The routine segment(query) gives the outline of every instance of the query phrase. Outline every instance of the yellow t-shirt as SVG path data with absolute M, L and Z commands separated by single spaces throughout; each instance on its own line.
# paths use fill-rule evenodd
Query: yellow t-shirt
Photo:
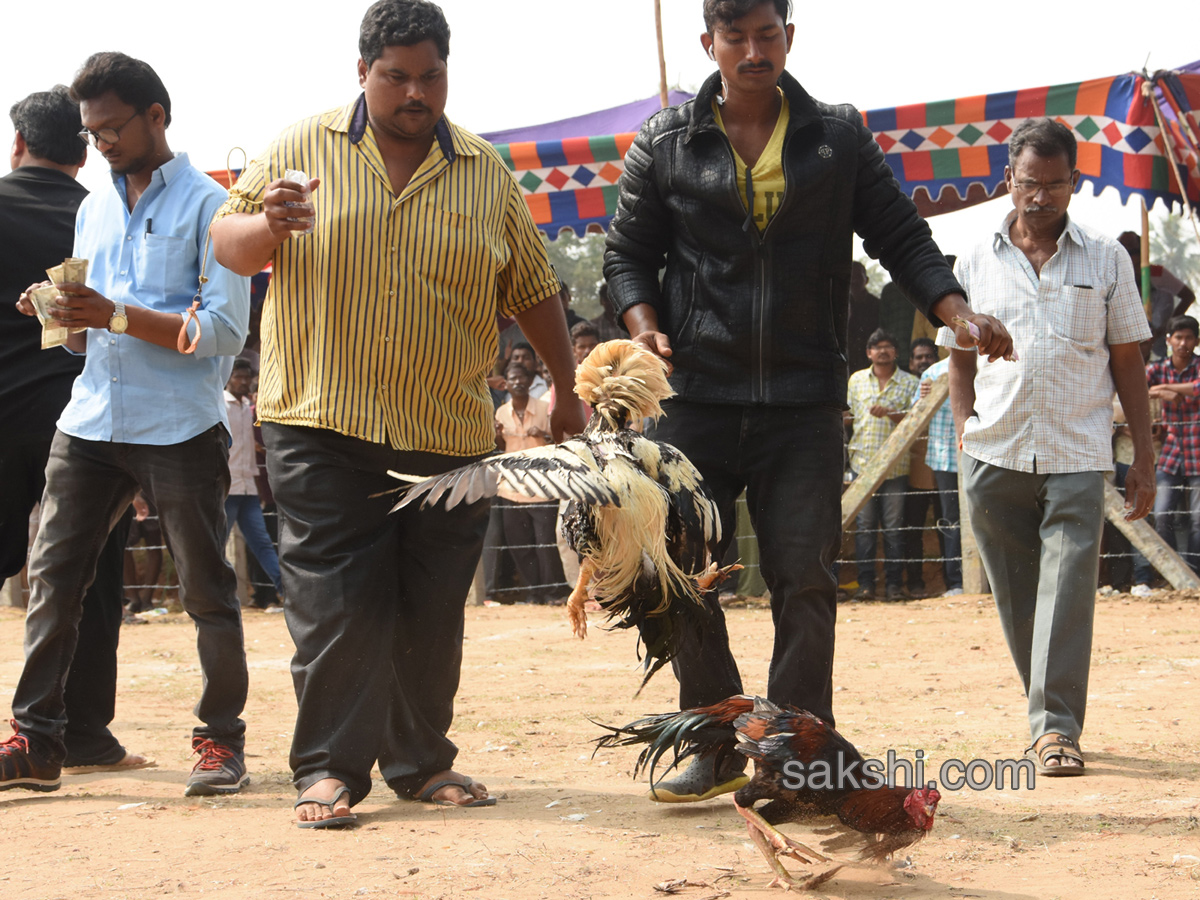
M 785 186 L 785 178 L 782 160 L 783 143 L 789 116 L 789 103 L 781 90 L 781 107 L 775 128 L 766 146 L 751 170 L 751 178 L 753 197 L 754 222 L 760 232 L 766 228 L 781 204 Z M 738 190 L 748 208 L 750 203 L 746 187 L 746 164 L 734 148 Z M 725 131 L 719 105 L 714 98 L 713 107 L 718 126 Z

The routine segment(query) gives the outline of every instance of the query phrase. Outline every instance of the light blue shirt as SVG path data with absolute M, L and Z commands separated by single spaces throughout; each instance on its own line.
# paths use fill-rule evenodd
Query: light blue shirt
M 58 423 L 59 430 L 81 439 L 164 446 L 185 441 L 220 423 L 228 427 L 223 392 L 235 355 L 244 347 L 249 317 L 249 278 L 237 276 L 215 262 L 210 249 L 201 305 L 197 312 L 202 334 L 194 354 L 186 355 L 125 334 L 117 335 L 96 327 L 88 330 L 85 368 L 74 384 L 71 398 Z M 181 153 L 153 173 L 150 185 L 130 213 L 127 205 L 125 176 L 113 174 L 114 190 L 93 192 L 81 204 L 76 219 L 74 256 L 90 260 L 87 285 L 109 299 L 162 312 L 181 314 L 190 306 L 197 289 L 201 258 L 212 217 L 228 195 L 216 182 L 190 165 L 186 154 Z
M 926 465 L 934 471 L 957 472 L 957 439 L 950 400 L 948 396 L 929 423 Z M 940 360 L 929 367 L 921 377 L 922 381 L 931 381 L 949 372 L 949 358 Z

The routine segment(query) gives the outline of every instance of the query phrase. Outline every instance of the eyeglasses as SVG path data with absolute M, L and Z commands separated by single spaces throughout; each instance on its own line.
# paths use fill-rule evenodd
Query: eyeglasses
M 120 138 L 120 133 L 133 119 L 142 114 L 143 110 L 139 110 L 118 127 L 95 130 L 84 128 L 77 134 L 84 143 L 89 143 L 94 147 L 98 147 L 100 140 L 110 145 L 116 144 Z
M 1052 197 L 1062 197 L 1072 193 L 1075 187 L 1073 182 L 1044 183 L 1029 181 L 1014 182 L 1014 189 L 1027 194 L 1034 195 L 1043 190 Z

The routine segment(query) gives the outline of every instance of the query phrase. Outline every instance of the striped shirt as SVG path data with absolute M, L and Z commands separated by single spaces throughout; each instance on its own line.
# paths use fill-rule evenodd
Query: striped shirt
M 261 212 L 266 186 L 292 168 L 322 180 L 314 194 L 315 232 L 287 240 L 276 251 L 262 318 L 262 363 L 257 410 L 262 421 L 321 428 L 400 449 L 470 457 L 494 449 L 493 407 L 485 380 L 497 356 L 496 313 L 509 317 L 557 294 L 559 286 L 517 183 L 490 144 L 442 119 L 429 153 L 398 197 L 393 194 L 386 166 L 367 119 L 365 97 L 295 124 L 246 167 L 217 216 Z
M 975 312 L 996 316 L 1012 335 L 1019 361 L 977 361 L 975 413 L 964 425 L 963 452 L 980 461 L 1021 472 L 1049 474 L 1112 470 L 1112 399 L 1114 387 L 1109 366 L 1109 345 L 1144 341 L 1151 336 L 1127 254 L 1118 242 L 1068 220 L 1052 257 L 1042 266 L 1040 278 L 1023 252 L 1012 244 L 1009 231 L 1016 214 L 1013 210 L 993 237 L 957 260 L 956 272 Z M 939 333 L 938 344 L 955 348 L 955 332 L 945 327 Z
M 907 412 L 916 401 L 919 382 L 916 376 L 897 368 L 882 391 L 872 368 L 867 368 L 851 374 L 848 384 L 848 402 L 854 418 L 854 433 L 849 445 L 850 468 L 860 474 L 870 460 L 887 441 L 896 425 L 889 417 L 872 416 L 869 409 L 875 405 L 882 405 L 896 412 Z M 892 478 L 909 475 L 910 453 L 903 453 L 886 477 Z
M 925 463 L 934 471 L 957 472 L 957 439 L 951 405 L 948 396 L 930 421 L 928 429 L 928 445 Z M 940 360 L 928 368 L 921 377 L 922 381 L 932 381 L 949 372 L 949 358 Z

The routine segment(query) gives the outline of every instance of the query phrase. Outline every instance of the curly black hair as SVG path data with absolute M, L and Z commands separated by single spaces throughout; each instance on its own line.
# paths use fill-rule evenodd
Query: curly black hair
M 68 87 L 57 85 L 48 91 L 34 93 L 14 104 L 9 112 L 15 130 L 21 134 L 29 151 L 33 156 L 61 165 L 80 165 L 86 156 L 87 148 L 78 138 L 81 125 L 79 105 L 71 99 Z
M 412 46 L 431 39 L 437 47 L 440 58 L 445 62 L 449 53 L 450 28 L 440 7 L 428 0 L 378 0 L 366 12 L 360 28 L 359 49 L 360 57 L 368 68 L 380 57 L 387 46 Z
M 705 0 L 703 10 L 706 31 L 711 35 L 718 23 L 728 26 L 735 20 L 747 14 L 762 3 L 771 2 L 785 23 L 789 20 L 792 12 L 792 0 Z
M 123 102 L 141 113 L 156 103 L 163 107 L 165 114 L 164 126 L 169 126 L 171 122 L 171 101 L 166 88 L 154 69 L 147 63 L 119 52 L 100 52 L 89 57 L 76 75 L 70 89 L 72 98 L 78 102 L 95 99 L 111 91 Z

